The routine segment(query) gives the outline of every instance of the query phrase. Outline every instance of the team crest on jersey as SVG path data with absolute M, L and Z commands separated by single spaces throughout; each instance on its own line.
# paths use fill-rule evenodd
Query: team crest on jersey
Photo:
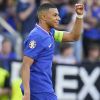
M 29 45 L 30 48 L 35 48 L 36 46 L 36 40 L 35 42 L 34 40 L 30 42 Z

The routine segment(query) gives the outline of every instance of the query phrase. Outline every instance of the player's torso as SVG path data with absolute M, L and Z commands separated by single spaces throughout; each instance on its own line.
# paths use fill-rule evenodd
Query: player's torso
M 48 34 L 49 33 L 44 32 L 41 30 L 37 28 L 36 30 L 38 30 L 37 35 L 40 34 L 40 39 L 39 37 L 40 41 L 39 39 L 40 44 L 39 42 L 40 46 L 44 47 L 43 48 L 42 51 L 39 52 L 37 58 L 36 60 L 35 58 L 35 63 L 32 65 L 35 66 L 35 64 L 39 64 L 39 66 L 41 66 L 40 62 L 41 64 L 42 62 L 45 67 L 46 68 L 46 63 L 48 65 L 49 63 L 49 66 L 52 62 L 54 51 L 54 39 L 52 33 Z M 43 69 L 43 68 L 42 67 L 42 69 Z M 44 64 L 45 64 L 45 65 L 44 65 Z
M 49 34 L 40 29 L 38 32 L 40 32 L 37 34 L 41 34 L 41 38 L 40 42 L 42 43 L 40 43 L 43 48 L 44 49 L 40 52 L 39 53 L 36 60 L 35 61 L 32 65 L 31 68 L 30 77 L 31 75 L 30 79 L 31 81 L 30 83 L 33 88 L 32 87 L 32 91 L 42 92 L 41 91 L 41 90 L 45 92 L 53 92 L 52 83 L 52 62 L 54 51 L 54 39 L 52 34 Z M 34 85 L 33 83 L 34 81 Z

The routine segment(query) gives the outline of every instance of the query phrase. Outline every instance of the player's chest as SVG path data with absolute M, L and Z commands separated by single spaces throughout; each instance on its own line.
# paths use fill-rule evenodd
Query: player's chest
M 48 56 L 52 56 L 54 52 L 54 46 L 55 48 L 54 42 L 54 38 L 52 37 L 48 37 L 44 43 L 43 42 L 44 48 L 42 53 L 45 57 L 45 55 Z

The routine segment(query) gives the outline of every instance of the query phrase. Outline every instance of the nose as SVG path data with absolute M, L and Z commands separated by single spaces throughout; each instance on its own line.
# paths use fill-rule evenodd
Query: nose
M 61 20 L 60 16 L 58 16 L 57 19 L 59 22 Z

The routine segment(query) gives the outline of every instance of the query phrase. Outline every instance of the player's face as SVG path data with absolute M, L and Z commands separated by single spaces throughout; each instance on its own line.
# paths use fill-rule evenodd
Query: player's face
M 58 26 L 60 18 L 59 16 L 59 12 L 58 12 L 57 8 L 50 8 L 47 14 L 46 21 L 49 26 L 52 27 L 56 28 Z

